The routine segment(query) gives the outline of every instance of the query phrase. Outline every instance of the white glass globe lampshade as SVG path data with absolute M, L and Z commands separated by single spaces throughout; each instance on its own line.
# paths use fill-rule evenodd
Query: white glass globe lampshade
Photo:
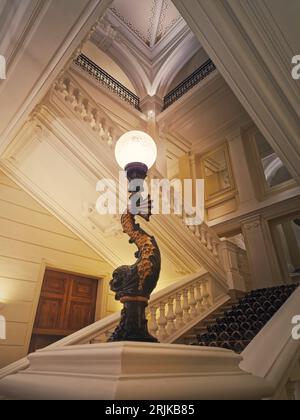
M 141 163 L 147 166 L 148 170 L 152 167 L 156 160 L 157 154 L 157 149 L 156 145 L 154 141 L 147 133 L 140 131 L 129 131 L 120 137 L 116 144 L 115 151 L 115 156 L 118 163 L 121 168 L 125 169 L 128 164 L 135 163 Z

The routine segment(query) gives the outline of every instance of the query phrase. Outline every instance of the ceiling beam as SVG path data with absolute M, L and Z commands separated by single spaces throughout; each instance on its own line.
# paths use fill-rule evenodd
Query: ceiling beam
M 152 49 L 155 45 L 157 37 L 159 27 L 160 19 L 163 7 L 164 1 L 165 0 L 158 0 L 156 6 L 155 5 L 155 1 L 153 7 L 155 8 L 154 15 L 153 23 L 150 42 L 150 46 Z M 150 29 L 151 31 L 151 28 L 149 28 Z

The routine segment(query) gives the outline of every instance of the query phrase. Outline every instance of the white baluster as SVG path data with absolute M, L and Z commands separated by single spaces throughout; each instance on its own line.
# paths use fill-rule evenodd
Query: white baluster
M 83 110 L 83 98 L 80 92 L 78 92 L 76 99 L 76 101 L 74 109 L 76 113 L 82 114 Z
M 107 341 L 111 336 L 113 332 L 113 330 L 108 330 L 103 334 L 105 334 L 105 338 L 106 340 L 104 341 Z
M 202 224 L 200 228 L 201 239 L 201 243 L 205 246 L 207 245 L 206 235 L 206 231 L 204 226 Z
M 100 117 L 98 111 L 95 109 L 94 108 L 92 112 L 93 118 L 91 124 L 93 131 L 98 132 L 100 131 Z
M 197 313 L 196 309 L 196 305 L 197 303 L 195 299 L 195 292 L 194 285 L 192 285 L 191 287 L 190 285 L 189 291 L 190 299 L 189 297 L 190 312 L 191 318 L 192 318 L 196 317 Z
M 294 382 L 289 381 L 286 386 L 285 389 L 286 389 L 287 399 L 291 401 L 295 401 L 296 399 L 296 383 Z
M 92 110 L 90 104 L 88 100 L 85 100 L 84 103 L 84 110 L 85 108 L 84 116 L 83 118 L 85 122 L 91 123 L 93 118 L 92 114 Z
M 213 255 L 217 258 L 219 257 L 218 250 L 218 244 L 217 240 L 213 240 L 212 243 L 213 251 Z
M 194 225 L 189 225 L 188 227 L 191 232 L 195 234 L 196 230 L 196 226 Z
M 150 315 L 149 326 L 149 332 L 156 337 L 158 329 L 157 318 L 157 306 L 155 305 L 151 305 L 149 308 Z
M 99 135 L 102 141 L 104 139 L 105 135 L 105 133 L 102 123 L 100 123 L 100 128 Z
M 211 251 L 213 250 L 212 243 L 212 238 L 209 232 L 207 232 L 207 248 L 210 252 Z
M 167 333 L 166 329 L 167 321 L 165 311 L 165 302 L 163 302 L 159 304 L 159 309 L 160 315 L 158 321 L 159 330 L 158 331 L 158 335 L 159 341 L 164 342 L 165 338 L 167 337 Z
M 175 314 L 175 321 L 176 329 L 178 330 L 184 325 L 183 318 L 183 310 L 182 306 L 181 301 L 182 296 L 180 292 L 176 294 Z
M 170 297 L 168 300 L 168 308 L 167 317 L 166 317 L 168 322 L 167 327 L 167 332 L 169 336 L 173 334 L 176 330 L 175 324 L 174 319 L 175 321 L 174 306 L 173 308 L 174 301 L 174 297 Z
M 103 333 L 100 335 L 100 339 L 102 343 L 106 342 L 107 341 L 107 337 L 106 337 L 105 333 Z
M 111 132 L 108 132 L 107 139 L 107 144 L 110 146 L 112 146 L 113 142 L 113 139 L 110 133 Z
M 71 104 L 73 104 L 75 100 L 74 91 L 74 89 L 70 81 L 69 82 L 67 86 L 67 95 L 65 97 L 65 101 Z
M 184 323 L 186 323 L 190 321 L 191 319 L 190 315 L 189 310 L 188 295 L 188 289 L 184 289 L 183 292 L 183 319 Z
M 60 89 L 60 91 L 62 95 L 64 98 L 65 100 L 68 94 L 68 87 L 70 82 L 69 79 L 64 79 L 61 84 Z
M 55 83 L 54 88 L 54 89 L 60 93 L 64 93 L 63 92 L 65 89 L 65 85 L 63 80 L 59 80 Z
M 101 122 L 101 126 L 99 134 L 101 139 L 101 140 L 105 140 L 106 132 L 106 122 L 104 118 L 102 118 Z
M 203 299 L 201 293 L 201 282 L 197 282 L 195 286 L 195 292 L 196 306 L 196 310 L 198 314 L 202 313 L 204 309 L 203 306 Z
M 207 281 L 203 281 L 202 284 L 202 291 L 203 302 L 206 310 L 207 309 L 210 307 L 210 302 Z
M 102 334 L 103 335 L 98 335 L 98 336 L 90 340 L 90 344 L 93 344 L 102 343 L 106 341 L 106 337 Z

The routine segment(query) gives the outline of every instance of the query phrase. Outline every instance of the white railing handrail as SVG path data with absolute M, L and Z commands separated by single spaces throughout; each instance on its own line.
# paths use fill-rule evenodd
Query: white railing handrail
M 83 343 L 91 340 L 102 333 L 103 331 L 108 329 L 118 323 L 120 316 L 120 312 L 111 315 L 90 325 L 51 345 L 42 350 L 56 348 L 62 345 L 73 345 Z M 149 305 L 159 302 L 159 301 L 167 299 L 169 295 L 181 289 L 190 285 L 191 283 L 208 274 L 205 270 L 201 270 L 200 272 L 190 275 L 164 289 L 153 294 L 149 302 Z
M 151 332 L 160 333 L 166 329 L 168 334 L 164 336 L 165 342 L 176 333 L 177 337 L 181 330 L 185 331 L 187 326 L 191 326 L 199 321 L 210 310 L 215 308 L 223 302 L 220 298 L 224 297 L 230 298 L 226 295 L 227 291 L 224 287 L 223 293 L 215 302 L 213 297 L 208 290 L 208 282 L 212 280 L 212 276 L 206 270 L 202 269 L 198 272 L 187 276 L 166 288 L 153 294 L 149 303 L 148 312 L 152 310 L 149 328 Z M 91 341 L 104 334 L 109 335 L 117 325 L 120 319 L 120 311 L 78 331 L 39 351 L 41 352 L 65 346 L 90 343 Z M 27 368 L 29 365 L 28 359 L 25 358 L 0 370 L 0 379 L 6 376 Z M 204 288 L 203 297 L 195 293 L 202 284 Z M 151 331 L 151 326 L 153 329 L 153 313 L 155 309 L 155 318 L 154 322 L 157 323 L 157 330 Z M 180 306 L 178 311 L 178 300 L 175 304 L 176 297 L 180 296 Z M 172 301 L 172 306 L 171 310 L 174 315 L 170 316 L 170 301 Z M 174 324 L 174 328 L 168 328 L 168 325 Z M 175 329 L 175 321 L 178 322 Z
M 295 364 L 300 358 L 300 340 L 294 340 L 292 336 L 292 320 L 295 315 L 300 315 L 300 286 L 276 313 L 266 325 L 247 347 L 242 354 L 243 360 L 240 365 L 241 369 L 256 376 L 263 378 L 271 385 L 274 391 L 274 395 L 287 384 L 292 370 Z
M 149 303 L 151 304 L 155 303 L 163 298 L 167 298 L 167 296 L 173 293 L 177 290 L 188 286 L 188 285 L 201 277 L 210 274 L 204 269 L 202 269 L 196 273 L 191 274 L 186 276 L 182 279 L 178 281 L 175 282 L 169 286 L 165 288 L 160 290 L 152 295 L 152 296 Z

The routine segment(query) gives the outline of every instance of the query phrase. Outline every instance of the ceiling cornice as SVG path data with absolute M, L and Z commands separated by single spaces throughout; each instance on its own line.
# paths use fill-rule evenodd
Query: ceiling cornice
M 105 16 L 99 23 L 96 30 L 92 35 L 90 40 L 101 50 L 105 44 L 105 53 L 109 55 L 123 70 L 134 85 L 138 94 L 142 100 L 145 95 L 154 96 L 160 88 L 159 95 L 166 94 L 169 85 L 178 72 L 192 57 L 201 47 L 198 41 L 186 24 L 182 19 L 177 22 L 162 39 L 152 49 L 148 47 L 135 34 L 128 30 L 128 28 L 122 21 L 118 22 L 118 18 L 109 9 Z M 110 32 L 114 34 L 110 42 L 104 42 Z

